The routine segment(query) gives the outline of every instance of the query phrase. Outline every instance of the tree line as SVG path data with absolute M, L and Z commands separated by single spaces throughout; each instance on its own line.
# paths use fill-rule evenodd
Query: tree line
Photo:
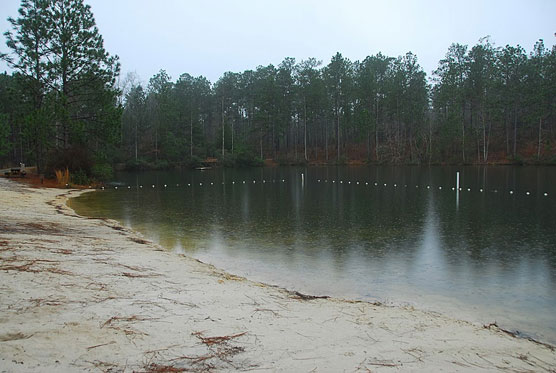
M 4 163 L 26 161 L 46 170 L 65 165 L 86 174 L 101 173 L 115 163 L 125 163 L 131 168 L 197 165 L 207 157 L 218 158 L 224 164 L 259 164 L 267 158 L 282 163 L 343 163 L 355 160 L 376 163 L 428 163 L 556 162 L 556 48 L 547 49 L 541 39 L 529 54 L 520 46 L 495 47 L 486 37 L 470 48 L 460 44 L 452 44 L 431 77 L 427 77 L 412 52 L 395 58 L 379 53 L 359 61 L 351 61 L 337 52 L 326 65 L 313 58 L 300 61 L 287 57 L 278 65 L 263 66 L 237 73 L 227 72 L 213 84 L 205 78 L 182 74 L 175 81 L 163 70 L 151 77 L 145 86 L 132 73 L 118 80 L 119 66 L 117 58 L 106 53 L 89 7 L 80 0 L 23 0 L 18 19 L 8 19 L 13 27 L 6 35 L 11 53 L 3 56 L 14 69 L 14 73 L 0 75 L 0 160 Z
M 213 86 L 205 78 L 183 74 L 174 83 L 164 70 L 153 76 L 145 87 L 130 78 L 125 92 L 122 125 L 122 149 L 128 157 L 138 161 L 145 158 L 177 162 L 210 156 L 222 158 L 246 156 L 288 162 L 343 162 L 357 160 L 381 163 L 477 163 L 500 162 L 555 162 L 556 48 L 548 50 L 540 39 L 528 55 L 521 46 L 495 47 L 487 37 L 472 47 L 452 44 L 429 81 L 412 52 L 395 58 L 379 53 L 353 62 L 338 53 L 325 65 L 313 58 L 297 62 L 292 58 L 286 58 L 278 66 L 270 65 L 240 73 L 226 72 Z

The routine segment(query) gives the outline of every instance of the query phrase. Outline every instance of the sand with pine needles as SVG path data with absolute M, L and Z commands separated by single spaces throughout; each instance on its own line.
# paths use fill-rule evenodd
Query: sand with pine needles
M 397 307 L 327 298 L 313 298 L 237 277 L 190 258 L 167 251 L 111 220 L 81 218 L 65 205 L 67 198 L 83 192 L 54 189 L 34 189 L 0 178 L 0 371 L 135 371 L 158 372 L 197 371 L 234 371 L 238 370 L 302 372 L 379 371 L 555 371 L 556 353 L 552 347 L 510 335 L 494 326 L 486 327 L 407 307 Z

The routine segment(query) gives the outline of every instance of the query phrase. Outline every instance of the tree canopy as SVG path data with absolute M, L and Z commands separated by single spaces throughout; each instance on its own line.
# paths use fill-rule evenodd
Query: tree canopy
M 22 0 L 18 19 L 9 18 L 11 29 L 5 33 L 10 53 L 2 56 L 14 70 L 13 74 L 0 76 L 0 161 L 36 163 L 40 169 L 67 166 L 90 174 L 94 163 L 126 163 L 131 167 L 197 164 L 206 157 L 218 157 L 225 163 L 257 164 L 268 158 L 284 163 L 305 162 L 330 162 L 423 163 L 556 162 L 556 47 L 548 50 L 541 39 L 529 54 L 520 46 L 497 47 L 489 38 L 482 38 L 475 46 L 452 44 L 431 77 L 427 77 L 414 53 L 393 57 L 378 53 L 354 62 L 337 52 L 327 63 L 311 58 L 301 61 L 288 57 L 276 66 L 272 64 L 241 72 L 227 72 L 213 84 L 203 77 L 183 73 L 174 80 L 163 69 L 143 85 L 133 75 L 123 78 L 118 91 L 116 82 L 119 72 L 118 58 L 107 53 L 89 6 L 81 0 Z

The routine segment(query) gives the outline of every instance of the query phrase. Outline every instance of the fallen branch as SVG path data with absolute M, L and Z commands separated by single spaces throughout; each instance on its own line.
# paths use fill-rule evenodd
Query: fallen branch
M 101 344 L 88 347 L 87 346 L 87 350 L 89 350 L 100 347 L 116 343 L 115 341 L 110 341 L 112 342 L 109 342 Z
M 327 296 L 316 296 L 304 294 L 297 291 L 289 291 L 290 296 L 295 299 L 304 300 L 324 299 L 328 299 L 331 297 Z
M 142 278 L 153 277 L 157 277 L 161 275 L 159 274 L 138 274 L 126 272 L 124 272 L 123 271 L 122 276 L 133 278 Z
M 210 346 L 211 345 L 224 343 L 232 339 L 237 338 L 246 334 L 248 332 L 243 332 L 238 334 L 225 336 L 205 337 L 202 336 L 202 332 L 196 332 L 191 334 L 194 335 L 198 338 L 205 344 Z
M 136 315 L 131 315 L 133 316 L 125 317 L 113 316 L 102 324 L 101 327 L 102 328 L 107 325 L 111 325 L 113 322 L 120 321 L 126 322 L 143 321 L 156 320 L 156 318 L 146 318 L 140 317 Z

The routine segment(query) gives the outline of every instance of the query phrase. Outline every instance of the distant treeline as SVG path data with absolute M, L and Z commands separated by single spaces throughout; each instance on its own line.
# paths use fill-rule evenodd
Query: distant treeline
M 393 58 L 378 54 L 353 63 L 338 53 L 323 67 L 314 58 L 299 62 L 287 57 L 279 66 L 263 66 L 240 73 L 227 72 L 213 86 L 204 78 L 183 74 L 174 83 L 164 70 L 152 77 L 145 88 L 129 79 L 125 90 L 124 111 L 122 121 L 122 148 L 127 158 L 178 162 L 199 157 L 232 157 L 247 153 L 253 157 L 288 162 L 310 162 L 315 161 L 342 162 L 353 160 L 394 163 L 469 163 L 539 161 L 555 163 L 556 63 L 556 48 L 547 51 L 540 40 L 529 55 L 520 47 L 495 48 L 486 38 L 471 48 L 457 44 L 452 45 L 429 81 L 412 53 Z
M 427 78 L 413 53 L 394 58 L 378 54 L 353 62 L 338 53 L 325 65 L 313 58 L 299 62 L 287 57 L 278 66 L 268 65 L 240 73 L 226 72 L 214 85 L 205 78 L 183 74 L 174 81 L 164 70 L 153 76 L 144 87 L 132 73 L 118 80 L 119 63 L 104 51 L 89 8 L 81 0 L 44 2 L 27 0 L 22 2 L 23 12 L 18 20 L 11 20 L 13 28 L 7 35 L 12 54 L 7 56 L 15 70 L 13 75 L 0 75 L 0 161 L 5 164 L 21 162 L 38 164 L 42 170 L 67 166 L 88 176 L 94 173 L 94 165 L 101 164 L 99 174 L 114 163 L 125 163 L 131 168 L 197 165 L 206 157 L 218 158 L 225 164 L 259 164 L 270 158 L 279 163 L 310 162 L 346 163 L 353 160 L 381 163 L 469 163 L 514 162 L 556 163 L 556 47 L 548 51 L 540 39 L 529 54 L 520 46 L 495 47 L 486 37 L 472 48 L 455 43 L 450 47 L 431 78 Z M 77 19 L 74 26 L 89 31 L 98 38 L 96 43 L 67 36 L 76 29 L 60 30 L 59 14 Z M 40 30 L 34 30 L 37 15 L 48 18 Z M 77 44 L 64 53 L 64 41 Z M 32 46 L 45 46 L 43 53 Z

